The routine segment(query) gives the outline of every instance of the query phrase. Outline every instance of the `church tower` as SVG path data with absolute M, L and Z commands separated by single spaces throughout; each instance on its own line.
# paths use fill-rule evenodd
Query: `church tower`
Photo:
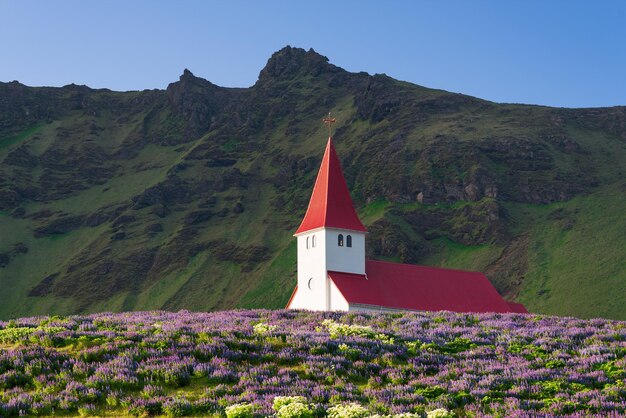
M 333 142 L 330 135 L 304 219 L 294 235 L 297 239 L 297 290 L 289 304 L 289 308 L 298 309 L 323 310 L 348 310 L 348 305 L 329 276 L 328 272 L 338 272 L 365 275 L 365 238 L 366 230 L 355 211 Z

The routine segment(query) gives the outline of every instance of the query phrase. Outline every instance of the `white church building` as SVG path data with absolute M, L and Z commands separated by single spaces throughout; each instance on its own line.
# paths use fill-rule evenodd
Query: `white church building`
M 365 254 L 366 236 L 367 231 L 355 211 L 333 142 L 329 137 L 307 211 L 301 224 L 294 235 L 297 240 L 297 284 L 286 307 L 290 309 L 302 309 L 324 311 L 395 311 L 412 310 L 472 312 L 527 312 L 523 305 L 505 301 L 482 273 L 371 260 L 366 260 Z

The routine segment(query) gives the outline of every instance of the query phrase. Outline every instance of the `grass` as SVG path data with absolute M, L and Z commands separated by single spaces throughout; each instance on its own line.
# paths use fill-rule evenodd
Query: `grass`
M 295 238 L 271 261 L 271 263 L 260 278 L 243 296 L 237 306 L 241 308 L 249 308 L 259 306 L 264 306 L 271 309 L 284 308 L 296 284 L 296 272 L 294 260 L 296 259 L 296 252 L 297 248 Z
M 63 270 L 69 260 L 78 252 L 99 236 L 103 228 L 83 228 L 67 233 L 39 239 L 33 237 L 26 220 L 19 220 L 23 222 L 0 223 L 0 236 L 11 236 L 15 241 L 22 242 L 29 248 L 28 253 L 13 257 L 8 265 L 0 271 L 0 287 L 12 295 L 21 295 L 21 297 L 2 298 L 4 302 L 0 304 L 0 317 L 13 317 L 26 310 L 33 314 L 43 314 L 47 312 L 72 312 L 73 302 L 70 298 L 62 299 L 51 296 L 32 298 L 26 297 L 27 293 L 45 277 L 49 275 Z M 14 280 L 18 276 L 22 280 Z
M 85 190 L 80 193 L 61 200 L 56 200 L 48 204 L 49 209 L 62 211 L 66 213 L 79 214 L 91 213 L 105 206 L 127 202 L 134 196 L 163 179 L 173 160 L 177 159 L 177 154 L 173 151 L 173 147 L 164 147 L 151 145 L 143 149 L 137 159 L 133 160 L 133 165 L 144 163 L 149 163 L 151 168 L 140 171 L 125 170 L 128 174 L 111 178 L 108 182 L 101 185 L 97 185 Z
M 585 318 L 596 317 L 626 318 L 626 260 L 623 247 L 626 224 L 624 213 L 626 206 L 626 196 L 621 185 L 615 185 L 586 196 L 581 196 L 564 203 L 538 207 L 524 207 L 526 215 L 534 219 L 529 252 L 529 266 L 519 298 L 531 311 L 550 314 L 571 315 Z M 575 221 L 573 225 L 564 227 L 564 220 L 549 219 L 549 215 L 558 209 L 565 209 Z
M 166 280 L 157 281 L 136 297 L 136 302 L 131 305 L 131 309 L 136 309 L 137 306 L 141 306 L 141 309 L 159 309 L 166 305 L 167 301 L 174 297 L 186 283 L 190 280 L 192 276 L 197 274 L 203 271 L 207 263 L 214 262 L 208 259 L 208 254 L 202 253 L 190 258 L 186 266 L 182 270 L 173 272 L 166 276 Z
M 380 198 L 365 206 L 360 212 L 360 217 L 362 222 L 370 224 L 381 218 L 385 215 L 386 211 L 389 206 L 389 202 L 384 198 Z
M 510 217 L 511 232 L 515 235 L 523 233 L 531 234 L 528 252 L 528 270 L 524 275 L 518 301 L 524 303 L 530 311 L 548 314 L 568 315 L 586 318 L 595 317 L 626 318 L 626 261 L 623 244 L 626 231 L 626 219 L 624 212 L 626 201 L 623 185 L 616 184 L 603 188 L 592 194 L 577 197 L 569 201 L 547 205 L 534 205 L 510 203 L 505 205 Z M 479 271 L 483 271 L 500 257 L 504 248 L 496 243 L 477 246 L 466 246 L 445 238 L 439 238 L 429 242 L 436 248 L 433 253 L 419 262 L 421 264 Z M 563 215 L 554 217 L 558 212 Z
M 423 260 L 420 264 L 442 266 L 455 269 L 462 269 L 474 271 L 483 271 L 492 263 L 498 259 L 502 253 L 502 247 L 494 244 L 490 245 L 487 244 L 475 246 L 469 246 L 458 243 L 446 238 L 439 238 L 430 242 L 438 249 L 433 255 Z
M 0 139 L 0 152 L 9 148 L 16 144 L 21 142 L 30 137 L 42 129 L 43 123 L 39 123 L 23 131 L 19 134 L 11 137 Z

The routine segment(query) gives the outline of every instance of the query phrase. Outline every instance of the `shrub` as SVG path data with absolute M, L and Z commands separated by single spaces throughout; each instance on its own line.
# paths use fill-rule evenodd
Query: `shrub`
M 162 400 L 158 398 L 151 399 L 138 399 L 134 400 L 131 404 L 127 406 L 129 413 L 134 416 L 143 417 L 147 416 L 158 415 L 163 412 L 163 407 Z
M 371 414 L 367 409 L 360 405 L 356 403 L 351 403 L 345 404 L 336 405 L 328 409 L 327 414 L 327 418 L 363 418 L 367 417 Z
M 95 406 L 91 404 L 87 404 L 82 407 L 78 408 L 78 412 L 81 417 L 86 417 L 91 416 L 95 414 Z
M 5 329 L 0 330 L 0 343 L 7 343 L 9 344 L 18 342 L 24 339 L 32 334 L 35 330 L 34 328 L 24 327 L 8 327 Z
M 253 329 L 255 334 L 260 336 L 264 336 L 270 333 L 276 329 L 276 325 L 270 325 L 261 321 L 253 326 Z
M 370 326 L 353 325 L 338 323 L 329 319 L 327 319 L 322 322 L 322 326 L 326 327 L 332 339 L 333 338 L 337 338 L 341 336 L 358 336 L 366 338 L 371 338 L 376 335 Z
M 254 409 L 255 411 L 254 405 L 250 404 L 242 403 L 231 405 L 225 408 L 225 413 L 227 418 L 254 418 Z
M 454 414 L 450 411 L 444 408 L 439 408 L 434 410 L 427 412 L 427 418 L 454 418 Z
M 177 417 L 189 415 L 192 411 L 191 404 L 185 399 L 172 399 L 165 402 L 162 407 L 163 412 L 166 416 L 171 417 Z
M 141 396 L 145 398 L 150 398 L 164 395 L 165 393 L 162 387 L 158 386 L 150 385 L 145 385 L 141 392 Z
M 300 396 L 276 396 L 273 401 L 273 406 L 272 406 L 275 411 L 279 411 L 283 406 L 293 403 L 301 403 L 305 404 L 306 403 L 306 399 L 304 397 Z
M 416 390 L 415 393 L 420 395 L 427 399 L 435 399 L 442 395 L 446 393 L 446 390 L 442 387 L 438 385 L 434 385 L 436 386 L 425 387 L 427 388 L 421 388 Z
M 287 404 L 280 407 L 276 414 L 277 418 L 313 418 L 313 412 L 309 406 L 301 402 L 293 402 L 288 404 Z

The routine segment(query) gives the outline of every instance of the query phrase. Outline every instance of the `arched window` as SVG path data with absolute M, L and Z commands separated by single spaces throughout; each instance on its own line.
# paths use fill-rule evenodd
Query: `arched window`
M 338 237 L 338 246 L 342 247 L 343 245 L 344 247 L 344 238 L 342 234 L 339 234 Z
M 315 247 L 316 245 L 316 237 L 314 234 L 312 237 L 312 247 Z
M 307 237 L 306 240 L 306 249 L 309 249 L 310 248 L 309 237 Z
M 346 240 L 346 246 L 348 247 L 352 247 L 352 239 L 351 235 L 347 235 Z

